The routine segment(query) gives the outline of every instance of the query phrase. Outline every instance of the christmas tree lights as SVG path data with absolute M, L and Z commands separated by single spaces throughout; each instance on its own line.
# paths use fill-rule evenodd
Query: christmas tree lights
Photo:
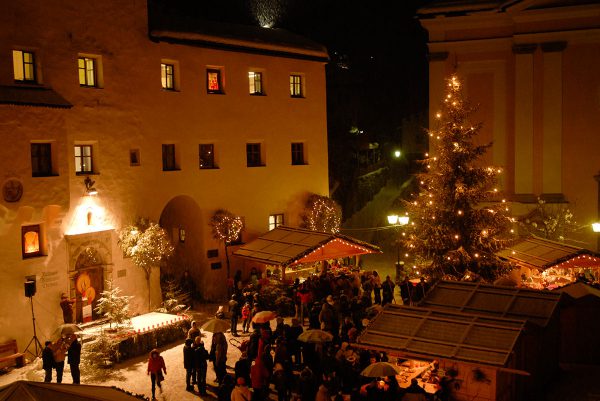
M 423 265 L 420 270 L 435 277 L 462 279 L 468 271 L 490 281 L 507 272 L 510 267 L 496 257 L 495 252 L 506 247 L 511 239 L 511 228 L 514 219 L 509 216 L 509 211 L 505 202 L 494 202 L 494 198 L 498 196 L 497 177 L 502 171 L 499 167 L 481 166 L 480 158 L 492 144 L 476 145 L 474 139 L 481 129 L 481 124 L 472 124 L 469 119 L 474 110 L 463 98 L 459 79 L 454 76 L 448 80 L 447 91 L 441 111 L 436 114 L 438 128 L 429 132 L 434 156 L 427 154 L 422 163 L 427 169 L 417 177 L 420 184 L 420 192 L 404 204 L 412 222 L 407 236 L 403 239 L 406 247 L 412 251 Z

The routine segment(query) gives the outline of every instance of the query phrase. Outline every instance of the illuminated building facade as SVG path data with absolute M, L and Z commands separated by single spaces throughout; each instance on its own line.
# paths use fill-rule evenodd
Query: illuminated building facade
M 243 242 L 258 236 L 277 223 L 296 225 L 307 193 L 328 194 L 325 82 L 326 48 L 282 30 L 208 24 L 178 31 L 171 25 L 149 25 L 147 2 L 110 0 L 98 2 L 24 0 L 5 4 L 0 17 L 0 154 L 2 197 L 0 204 L 0 250 L 3 284 L 0 293 L 2 335 L 16 338 L 22 349 L 31 335 L 29 301 L 22 292 L 25 279 L 36 280 L 37 290 L 34 300 L 40 339 L 46 338 L 63 319 L 59 304 L 62 291 L 77 301 L 74 314 L 78 321 L 94 318 L 93 306 L 107 278 L 133 298 L 133 313 L 147 310 L 147 287 L 143 272 L 124 256 L 117 243 L 117 231 L 140 215 L 159 222 L 168 232 L 176 251 L 163 270 L 179 277 L 188 269 L 204 299 L 216 299 L 224 295 L 226 274 L 224 247 L 213 239 L 208 223 L 215 210 L 224 208 L 244 218 Z M 158 268 L 151 276 L 152 303 L 156 306 L 160 300 Z
M 588 1 L 499 1 L 477 2 L 434 1 L 419 11 L 421 24 L 429 32 L 429 77 L 430 127 L 435 128 L 435 116 L 444 93 L 445 78 L 456 72 L 466 86 L 466 94 L 470 101 L 479 107 L 473 121 L 483 121 L 480 143 L 494 142 L 484 162 L 502 167 L 504 171 L 502 186 L 517 215 L 524 215 L 534 207 L 539 197 L 551 205 L 567 203 L 580 227 L 568 235 L 580 247 L 596 249 L 596 237 L 589 225 L 598 218 L 599 202 L 597 177 L 600 170 L 599 158 L 600 94 L 600 4 Z

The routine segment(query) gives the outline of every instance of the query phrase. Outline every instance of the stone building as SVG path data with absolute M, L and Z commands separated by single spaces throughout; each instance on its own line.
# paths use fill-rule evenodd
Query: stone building
M 600 160 L 597 155 L 599 146 L 600 105 L 600 5 L 596 1 L 439 1 L 432 2 L 419 10 L 421 24 L 428 31 L 430 127 L 435 127 L 435 116 L 444 93 L 445 78 L 456 72 L 466 86 L 466 96 L 479 108 L 474 120 L 484 122 L 479 140 L 483 143 L 494 142 L 485 162 L 504 168 L 502 187 L 516 214 L 523 215 L 532 210 L 539 196 L 549 204 L 568 204 L 580 228 L 569 235 L 581 247 L 597 249 L 598 239 L 591 229 L 591 223 L 599 218 Z
M 143 272 L 124 256 L 117 243 L 117 231 L 140 215 L 160 222 L 171 238 L 176 253 L 161 269 L 178 277 L 187 268 L 205 300 L 224 296 L 226 273 L 223 244 L 214 240 L 208 223 L 215 210 L 223 208 L 244 218 L 243 241 L 247 241 L 279 224 L 296 225 L 307 192 L 328 195 L 325 77 L 326 48 L 282 30 L 214 24 L 173 23 L 153 14 L 145 1 L 108 0 L 99 2 L 23 0 L 4 4 L 0 19 L 0 182 L 3 194 L 0 204 L 0 269 L 2 280 L 0 299 L 1 335 L 16 338 L 21 349 L 32 335 L 29 300 L 24 293 L 24 281 L 34 279 L 38 292 L 32 297 L 40 340 L 46 339 L 63 318 L 58 302 L 63 291 L 76 300 L 75 315 L 78 321 L 84 318 L 86 305 L 94 305 L 107 278 L 129 295 L 134 295 L 132 310 L 146 312 L 148 290 Z M 159 273 L 156 268 L 150 279 L 153 307 L 160 303 Z

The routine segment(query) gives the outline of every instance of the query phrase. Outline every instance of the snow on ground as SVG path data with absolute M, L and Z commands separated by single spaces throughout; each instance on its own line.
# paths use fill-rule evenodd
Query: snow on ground
M 151 389 L 150 378 L 146 373 L 148 356 L 140 356 L 115 365 L 115 369 L 99 369 L 92 372 L 82 372 L 81 383 L 108 386 L 115 386 L 134 393 L 151 397 Z M 156 395 L 158 400 L 166 401 L 207 400 L 214 400 L 215 375 L 210 362 L 207 377 L 209 395 L 201 397 L 196 393 L 185 391 L 185 371 L 183 367 L 183 339 L 182 341 L 159 348 L 167 366 L 167 374 L 163 383 L 163 392 L 157 391 Z M 44 375 L 40 358 L 22 368 L 15 369 L 4 375 L 0 376 L 0 387 L 19 380 L 43 381 Z M 193 318 L 198 321 L 200 325 L 217 311 L 217 305 L 201 305 L 205 311 L 198 311 L 193 313 Z M 242 353 L 235 347 L 229 344 L 227 365 L 232 368 L 228 371 L 233 372 L 233 366 Z M 63 377 L 63 383 L 72 383 L 69 365 L 65 363 L 65 369 Z M 203 332 L 203 340 L 206 348 L 210 349 L 212 333 Z M 53 372 L 53 380 L 56 381 L 55 372 Z M 228 341 L 231 335 L 226 333 Z

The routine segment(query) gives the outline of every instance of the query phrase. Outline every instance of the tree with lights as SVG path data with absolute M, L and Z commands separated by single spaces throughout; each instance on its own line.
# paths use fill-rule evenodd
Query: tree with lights
M 115 323 L 117 326 L 130 320 L 129 313 L 129 303 L 132 296 L 120 295 L 121 291 L 119 287 L 114 287 L 112 280 L 105 280 L 106 288 L 101 294 L 96 307 L 96 312 L 106 317 L 109 322 L 109 329 L 113 328 L 111 323 Z
M 308 197 L 302 217 L 302 227 L 311 230 L 332 233 L 336 233 L 340 230 L 342 213 L 341 208 L 335 201 L 328 197 L 315 194 L 313 194 Z
M 224 242 L 227 267 L 227 278 L 230 279 L 230 263 L 228 255 L 228 245 L 239 238 L 240 233 L 243 227 L 243 222 L 241 218 L 224 209 L 218 209 L 212 217 L 209 223 L 212 229 L 213 238 Z
M 490 202 L 499 194 L 495 186 L 500 168 L 481 165 L 480 158 L 492 144 L 476 145 L 474 140 L 481 128 L 481 123 L 472 124 L 469 119 L 474 110 L 463 98 L 461 82 L 454 76 L 448 80 L 446 96 L 442 105 L 442 111 L 436 114 L 439 123 L 437 129 L 429 131 L 434 155 L 426 154 L 426 159 L 422 161 L 426 172 L 417 175 L 421 191 L 412 199 L 405 201 L 406 210 L 411 220 L 409 232 L 404 241 L 406 248 L 424 261 L 423 269 L 435 278 L 467 279 L 471 272 L 490 282 L 509 271 L 509 266 L 498 258 L 495 252 L 509 245 L 514 218 L 510 217 L 506 201 Z
M 127 226 L 120 230 L 119 235 L 119 245 L 126 256 L 131 257 L 133 262 L 144 271 L 148 287 L 148 303 L 150 309 L 151 302 L 150 279 L 152 268 L 159 266 L 161 261 L 164 260 L 173 254 L 174 249 L 167 235 L 166 231 L 157 224 L 147 219 L 141 218 L 136 223 Z

